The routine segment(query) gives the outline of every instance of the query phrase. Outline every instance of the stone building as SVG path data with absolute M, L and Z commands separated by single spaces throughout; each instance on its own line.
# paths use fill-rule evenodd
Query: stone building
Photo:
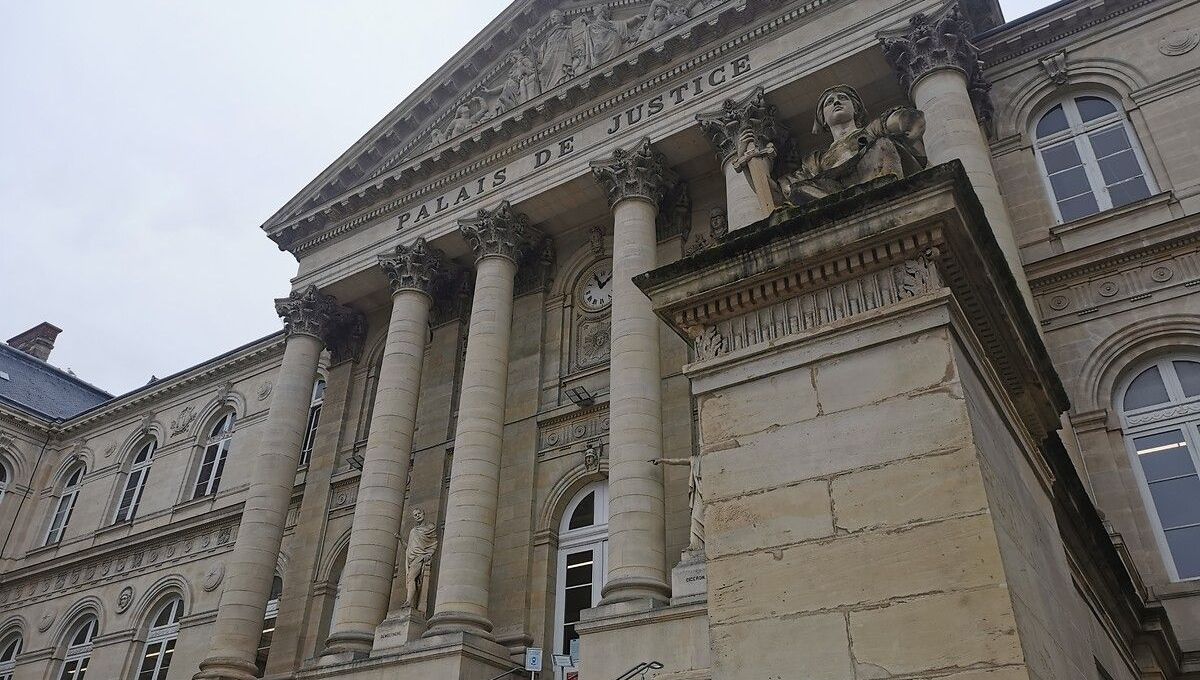
M 1200 678 L 1200 144 L 1200 1 L 1066 0 L 1007 24 L 993 0 L 588 0 L 519 0 L 262 226 L 299 264 L 291 295 L 276 301 L 285 329 L 118 397 L 47 364 L 59 329 L 43 323 L 0 348 L 0 679 L 493 678 L 522 666 L 528 649 L 545 651 L 542 674 L 558 678 L 1103 679 Z

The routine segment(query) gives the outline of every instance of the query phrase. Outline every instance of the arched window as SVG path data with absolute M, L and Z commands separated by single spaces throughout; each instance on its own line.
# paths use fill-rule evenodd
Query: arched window
M 146 638 L 145 649 L 136 680 L 166 680 L 179 632 L 179 621 L 183 608 L 183 600 L 176 595 L 164 603 L 155 611 Z
M 50 545 L 60 541 L 72 515 L 85 470 L 85 466 L 81 464 L 76 464 L 67 475 L 61 492 L 57 501 L 44 544 Z
M 114 522 L 118 523 L 131 521 L 135 516 L 147 482 L 151 464 L 157 443 L 155 439 L 151 438 L 140 447 L 131 464 L 125 486 L 120 498 Z
M 12 680 L 14 672 L 17 655 L 20 653 L 22 645 L 22 638 L 20 632 L 14 632 L 0 640 L 0 680 Z
M 1053 199 L 1059 222 L 1068 222 L 1148 197 L 1156 190 L 1140 147 L 1124 113 L 1107 97 L 1093 94 L 1071 96 L 1056 103 L 1038 118 L 1033 130 L 1036 153 Z
M 78 621 L 72 629 L 68 639 L 62 670 L 59 676 L 59 680 L 84 680 L 92 651 L 92 642 L 96 633 L 97 623 L 95 616 L 89 615 Z
M 256 654 L 257 677 L 263 677 L 264 675 L 278 615 L 279 603 L 283 586 L 282 578 L 276 573 L 272 581 L 271 589 L 265 612 L 263 628 Z
M 235 423 L 235 416 L 234 412 L 228 412 L 219 419 L 213 426 L 210 431 L 194 489 L 193 498 L 198 498 L 217 493 L 225 464 L 229 453 L 232 435 Z
M 1135 472 L 1140 479 L 1145 499 L 1171 577 L 1176 580 L 1200 579 L 1200 478 L 1197 473 L 1200 466 L 1200 359 L 1173 356 L 1160 359 L 1136 373 L 1121 395 L 1125 433 L 1131 454 L 1136 459 Z
M 586 487 L 578 493 L 567 507 L 560 527 L 557 572 L 555 633 L 554 648 L 556 654 L 570 654 L 572 641 L 579 639 L 574 626 L 579 622 L 581 611 L 597 605 L 606 575 L 608 491 L 606 482 L 597 482 Z M 565 680 L 565 673 L 575 669 L 564 669 L 561 680 Z
M 307 465 L 310 459 L 314 443 L 316 431 L 319 424 L 326 387 L 326 380 L 318 379 L 314 385 L 310 406 L 310 410 L 304 437 L 299 463 L 301 465 Z

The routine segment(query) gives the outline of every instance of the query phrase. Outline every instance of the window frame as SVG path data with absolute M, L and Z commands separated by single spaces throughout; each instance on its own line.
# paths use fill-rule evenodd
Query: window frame
M 311 456 L 315 441 L 316 433 L 320 421 L 327 384 L 326 378 L 318 377 L 314 383 L 312 395 L 310 401 L 310 407 L 303 441 L 298 463 L 300 467 L 307 466 L 311 460 Z
M 219 490 L 224 470 L 231 448 L 232 438 L 237 426 L 236 411 L 228 410 L 212 420 L 212 426 L 208 428 L 192 489 L 191 499 L 195 500 L 215 495 Z M 213 459 L 206 478 L 204 469 L 209 463 L 210 451 Z
M 1160 555 L 1171 582 L 1200 582 L 1200 576 L 1180 577 L 1164 528 L 1134 441 L 1149 436 L 1176 431 L 1180 432 L 1188 448 L 1194 470 L 1200 479 L 1200 395 L 1187 398 L 1172 362 L 1185 361 L 1200 363 L 1200 355 L 1176 352 L 1162 355 L 1136 363 L 1118 386 L 1117 398 L 1114 404 L 1120 413 L 1123 443 L 1137 481 L 1146 516 L 1151 524 Z M 1154 367 L 1158 369 L 1168 395 L 1168 401 L 1128 411 L 1124 410 L 1124 402 L 1131 384 L 1145 372 Z M 1161 411 L 1162 416 L 1147 421 L 1143 418 Z M 1140 417 L 1144 422 L 1135 422 Z
M 178 595 L 173 595 L 153 610 L 149 620 L 149 626 L 140 661 L 135 674 L 136 680 L 166 680 L 179 632 L 179 619 L 183 616 L 184 600 Z M 153 654 L 155 658 L 151 674 L 144 679 L 146 660 Z M 172 610 L 167 623 L 162 625 L 154 625 L 168 608 Z
M 131 523 L 137 514 L 144 491 L 147 484 L 151 465 L 158 446 L 157 438 L 150 437 L 138 446 L 126 477 L 126 482 L 117 498 L 117 505 L 112 524 Z M 130 495 L 130 501 L 127 506 L 124 499 Z M 145 451 L 145 459 L 138 461 Z
M 256 677 L 264 677 L 269 659 L 269 655 L 277 625 L 280 600 L 282 596 L 283 584 L 282 576 L 276 571 L 273 575 L 271 591 L 264 612 L 263 627 L 258 644 L 256 648 L 255 663 L 258 670 Z
M 98 632 L 98 618 L 93 614 L 87 614 L 69 628 L 61 669 L 58 675 L 58 680 L 84 680 L 90 661 L 90 657 L 94 647 L 94 640 Z M 74 639 L 83 631 L 85 627 L 89 628 L 85 642 L 74 644 Z M 76 664 L 74 668 L 70 668 L 72 663 Z
M 4 459 L 0 455 L 0 505 L 2 505 L 5 497 L 9 489 L 13 484 L 14 474 L 13 470 Z
M 86 465 L 81 462 L 77 462 L 70 467 L 65 475 L 65 480 L 53 509 L 42 546 L 46 547 L 60 543 L 70 522 L 86 472 Z
M 566 580 L 567 559 L 570 555 L 590 549 L 593 553 L 591 606 L 598 604 L 607 576 L 608 522 L 608 484 L 606 480 L 591 483 L 578 491 L 566 507 L 559 524 L 557 553 L 555 559 L 556 577 L 555 586 L 553 652 L 558 655 L 563 648 L 565 636 Z M 593 524 L 575 529 L 568 529 L 571 518 L 580 504 L 591 493 L 595 493 Z M 577 671 L 575 667 L 555 668 L 559 680 L 565 680 L 568 673 Z
M 20 630 L 10 630 L 0 638 L 0 680 L 12 680 L 15 673 L 16 660 L 23 648 L 23 636 Z M 11 656 L 6 656 L 10 649 L 13 650 Z
M 1081 90 L 1054 99 L 1038 109 L 1036 115 L 1031 116 L 1028 131 L 1044 189 L 1054 212 L 1056 224 L 1060 225 L 1090 218 L 1138 201 L 1115 206 L 1090 141 L 1082 142 L 1090 134 L 1121 124 L 1146 183 L 1149 198 L 1159 193 L 1159 189 L 1139 140 L 1120 98 L 1099 90 Z M 1068 140 L 1072 141 L 1081 161 L 1090 189 L 1098 208 L 1096 212 L 1066 221 L 1063 217 L 1043 154 L 1044 149 L 1061 145 Z M 1079 113 L 1076 98 L 1095 97 L 1106 101 L 1114 107 L 1114 112 L 1086 122 Z M 1037 125 L 1059 104 L 1063 109 L 1069 128 L 1040 139 L 1037 134 Z

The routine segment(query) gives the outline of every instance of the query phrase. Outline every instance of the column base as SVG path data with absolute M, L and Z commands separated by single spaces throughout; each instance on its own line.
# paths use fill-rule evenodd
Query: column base
M 303 668 L 294 676 L 299 680 L 378 680 L 383 677 L 398 680 L 423 680 L 430 677 L 439 680 L 476 680 L 495 677 L 515 668 L 508 649 L 492 641 L 467 633 L 458 632 L 416 639 L 385 654 L 372 654 L 369 658 L 351 659 L 339 665 L 324 663 Z
M 647 600 L 664 603 L 670 599 L 670 587 L 663 581 L 658 579 L 639 577 L 621 577 L 613 579 L 606 583 L 602 591 L 601 605 L 612 604 L 629 601 Z
M 422 636 L 427 637 L 433 637 L 447 634 L 462 633 L 479 637 L 491 641 L 495 639 L 492 633 L 493 624 L 488 618 L 465 612 L 451 611 L 436 612 L 428 621 L 429 628 Z
M 326 640 L 325 647 L 321 653 L 318 665 L 334 665 L 354 660 L 365 658 L 370 654 L 374 640 L 374 634 L 357 631 L 343 631 L 332 633 Z
M 422 637 L 429 627 L 423 613 L 411 607 L 405 607 L 390 614 L 376 629 L 371 655 L 373 657 L 396 652 L 401 648 Z
M 193 680 L 256 680 L 258 670 L 255 664 L 238 658 L 228 657 L 211 657 L 201 662 L 199 666 L 199 672 L 193 675 Z
M 671 570 L 672 592 L 671 605 L 677 605 L 707 602 L 707 589 L 706 560 L 703 549 L 695 550 L 688 549 L 682 553 L 680 562 Z

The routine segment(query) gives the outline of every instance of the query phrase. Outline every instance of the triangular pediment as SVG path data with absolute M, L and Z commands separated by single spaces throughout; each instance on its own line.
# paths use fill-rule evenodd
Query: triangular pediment
M 262 228 L 284 249 L 300 235 L 309 234 L 346 217 L 422 175 L 450 167 L 489 148 L 489 144 L 524 131 L 628 79 L 750 19 L 756 13 L 777 10 L 787 3 L 771 0 L 516 0 L 442 67 L 265 223 Z M 1000 14 L 984 9 L 976 23 L 994 25 Z M 963 0 L 964 4 L 993 8 L 995 0 Z

